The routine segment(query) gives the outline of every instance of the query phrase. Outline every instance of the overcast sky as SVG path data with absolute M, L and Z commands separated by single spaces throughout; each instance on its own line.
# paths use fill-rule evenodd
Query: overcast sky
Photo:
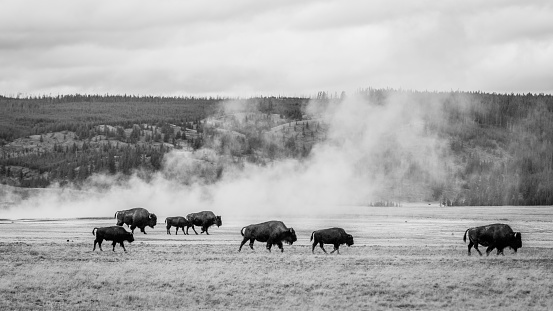
M 0 0 L 0 95 L 14 95 L 21 93 L 27 95 L 80 93 L 97 94 L 254 96 L 259 95 L 313 95 L 319 91 L 348 92 L 365 87 L 447 91 L 452 90 L 512 93 L 553 93 L 553 0 L 481 1 L 390 1 L 287 0 L 275 1 L 248 0 L 148 1 L 86 1 Z

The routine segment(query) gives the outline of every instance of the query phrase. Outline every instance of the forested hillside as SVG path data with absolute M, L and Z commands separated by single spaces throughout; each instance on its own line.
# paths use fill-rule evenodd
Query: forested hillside
M 421 92 L 407 92 L 412 100 L 441 111 L 438 118 L 430 112 L 425 119 L 427 130 L 437 135 L 449 143 L 449 153 L 453 156 L 453 165 L 448 168 L 446 182 L 431 185 L 432 198 L 442 200 L 449 205 L 553 205 L 553 99 L 552 95 L 536 94 L 496 94 L 457 92 L 443 93 Z M 370 89 L 363 92 L 373 102 L 383 104 L 388 96 L 396 91 Z
M 303 98 L 262 97 L 249 99 L 72 95 L 66 96 L 31 98 L 0 98 L 0 179 L 2 183 L 22 187 L 45 187 L 54 183 L 79 185 L 95 172 L 123 176 L 138 172 L 145 176 L 160 169 L 165 155 L 173 149 L 210 150 L 218 156 L 207 160 L 197 156 L 203 166 L 194 173 L 208 183 L 215 183 L 229 166 L 240 168 L 246 163 L 262 165 L 288 158 L 307 159 L 314 145 L 325 142 L 330 128 L 320 116 L 307 109 L 308 104 L 324 110 L 343 101 L 346 94 L 330 96 L 323 92 L 313 99 Z M 423 116 L 425 132 L 447 143 L 446 150 L 439 151 L 450 160 L 445 166 L 443 179 L 433 178 L 420 164 L 389 147 L 378 151 L 379 165 L 374 169 L 385 176 L 395 166 L 405 162 L 409 169 L 401 175 L 392 177 L 384 196 L 376 199 L 398 202 L 414 200 L 438 200 L 448 205 L 536 205 L 553 204 L 553 99 L 551 95 L 535 94 L 497 94 L 458 92 L 444 93 L 367 89 L 357 91 L 370 105 L 387 106 L 392 96 L 406 96 L 418 105 L 427 108 Z
M 5 184 L 24 187 L 45 187 L 56 181 L 62 184 L 70 182 L 77 186 L 94 173 L 100 173 L 129 175 L 139 169 L 146 174 L 161 169 L 163 155 L 173 149 L 184 149 L 197 150 L 206 147 L 217 151 L 222 155 L 231 155 L 242 160 L 264 163 L 266 159 L 274 159 L 276 152 L 275 146 L 266 144 L 261 131 L 275 125 L 302 119 L 301 108 L 308 99 L 294 98 L 260 98 L 240 100 L 241 111 L 250 112 L 242 128 L 234 128 L 231 123 L 228 131 L 219 130 L 214 123 L 231 122 L 225 115 L 223 102 L 228 102 L 234 99 L 210 98 L 145 97 L 123 96 L 91 96 L 71 95 L 67 96 L 17 99 L 0 98 L 0 181 Z M 222 166 L 228 164 L 221 156 L 221 163 L 212 163 L 202 170 L 202 177 L 208 181 L 214 181 Z M 295 147 L 287 155 L 294 156 L 299 152 Z M 242 131 L 237 142 L 234 130 Z

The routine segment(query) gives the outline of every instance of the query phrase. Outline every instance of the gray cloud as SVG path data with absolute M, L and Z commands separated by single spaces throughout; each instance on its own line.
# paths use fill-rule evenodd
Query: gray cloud
M 427 90 L 478 90 L 494 92 L 553 92 L 550 78 L 553 67 L 553 6 L 546 1 L 489 1 L 483 2 L 431 1 L 308 1 L 161 1 L 4 1 L 0 19 L 0 94 L 114 93 L 191 95 L 310 95 L 320 91 L 350 91 L 362 87 L 388 87 Z

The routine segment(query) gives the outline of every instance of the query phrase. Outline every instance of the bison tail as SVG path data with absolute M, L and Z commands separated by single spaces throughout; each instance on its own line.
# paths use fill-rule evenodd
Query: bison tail
M 94 229 L 93 227 L 92 235 L 95 235 L 94 231 L 97 229 L 99 229 L 95 227 Z
M 463 237 L 463 240 L 466 244 L 466 239 L 467 233 L 470 229 L 470 228 L 466 230 Z
M 118 218 L 117 217 L 118 212 L 116 212 L 114 216 L 114 218 Z
M 313 231 L 311 235 L 310 241 L 313 241 L 313 239 L 315 231 Z
M 247 227 L 243 227 L 240 232 L 241 232 L 241 235 L 244 236 L 244 229 Z

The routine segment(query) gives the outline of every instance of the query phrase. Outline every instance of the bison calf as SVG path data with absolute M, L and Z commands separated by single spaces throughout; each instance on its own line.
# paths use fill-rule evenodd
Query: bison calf
M 263 223 L 250 225 L 242 228 L 241 233 L 244 238 L 238 250 L 240 252 L 244 244 L 249 240 L 250 242 L 249 246 L 253 251 L 253 245 L 255 240 L 262 242 L 267 242 L 266 247 L 270 252 L 272 245 L 277 245 L 283 253 L 283 246 L 282 242 L 292 245 L 297 239 L 294 229 L 286 227 L 282 221 L 269 221 Z
M 185 234 L 186 236 L 189 227 L 193 226 L 192 225 L 185 217 L 177 216 L 179 217 L 167 217 L 165 220 L 167 230 L 167 234 L 171 235 L 170 230 L 171 226 L 172 226 L 176 227 L 176 231 L 175 233 L 177 236 L 179 228 L 181 228 L 184 235 Z M 187 229 L 185 233 L 184 227 L 188 228 Z
M 104 240 L 113 241 L 112 246 L 113 244 L 113 251 L 115 250 L 115 246 L 118 242 L 124 250 L 126 252 L 123 241 L 127 241 L 131 243 L 135 240 L 132 233 L 127 231 L 123 228 L 118 226 L 110 226 L 112 227 L 94 228 L 92 234 L 96 236 L 96 238 L 94 242 L 94 246 L 93 251 L 95 250 L 97 243 L 101 251 L 102 249 L 101 245 Z M 96 230 L 96 233 L 93 232 Z
M 466 242 L 467 233 L 469 238 L 468 255 L 471 255 L 471 248 L 474 247 L 481 256 L 482 254 L 478 248 L 478 244 L 487 247 L 486 252 L 487 256 L 495 248 L 497 248 L 497 255 L 502 254 L 505 247 L 509 247 L 513 249 L 516 254 L 517 249 L 522 247 L 521 236 L 521 232 L 513 232 L 510 226 L 503 224 L 492 224 L 486 226 L 476 227 L 467 229 L 463 237 L 463 241 Z
M 342 244 L 346 244 L 348 247 L 354 244 L 352 235 L 346 233 L 344 229 L 340 228 L 330 228 L 311 232 L 312 233 L 310 241 L 313 241 L 312 249 L 312 253 L 314 253 L 314 249 L 318 243 L 320 247 L 326 254 L 323 244 L 334 244 L 334 249 L 331 253 L 337 252 L 339 255 L 339 246 Z

